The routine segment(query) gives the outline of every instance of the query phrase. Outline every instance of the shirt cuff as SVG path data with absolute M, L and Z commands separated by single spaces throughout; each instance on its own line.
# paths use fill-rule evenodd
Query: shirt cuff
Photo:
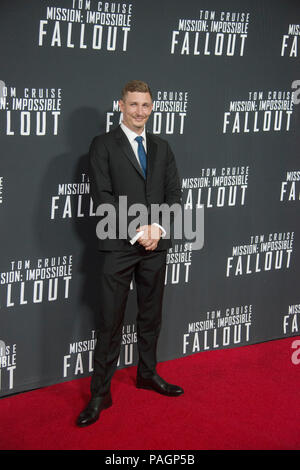
M 166 233 L 165 229 L 160 225 L 157 223 L 153 223 L 153 225 L 155 225 L 159 227 L 162 231 L 163 232 L 161 236 L 163 238 L 165 237 Z
M 144 231 L 140 231 L 142 232 L 138 232 L 130 241 L 131 245 L 135 244 L 135 243 L 144 233 Z

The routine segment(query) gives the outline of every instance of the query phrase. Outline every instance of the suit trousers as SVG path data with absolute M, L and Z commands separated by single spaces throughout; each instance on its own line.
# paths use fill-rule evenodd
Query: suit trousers
M 134 276 L 136 285 L 138 312 L 136 321 L 137 329 L 137 341 L 139 357 L 138 366 L 138 374 L 145 378 L 150 378 L 156 371 L 157 358 L 156 357 L 157 345 L 161 324 L 166 262 L 166 250 L 160 251 L 147 251 L 140 245 L 134 246 L 130 250 L 122 251 L 100 251 L 101 262 L 100 279 L 100 299 L 101 304 L 99 328 L 94 355 L 94 369 L 91 381 L 91 396 L 102 396 L 109 392 L 111 380 L 117 365 L 118 358 L 120 353 L 124 315 L 131 282 Z

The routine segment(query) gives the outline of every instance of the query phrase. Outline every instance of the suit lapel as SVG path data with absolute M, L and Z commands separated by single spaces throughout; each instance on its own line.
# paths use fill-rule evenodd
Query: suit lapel
M 118 144 L 124 153 L 131 163 L 135 168 L 142 178 L 144 179 L 144 175 L 130 144 L 126 136 L 122 130 L 120 126 L 115 131 L 116 135 L 116 139 Z M 146 136 L 147 138 L 147 176 L 146 180 L 147 184 L 149 184 L 155 162 L 157 151 L 157 145 L 154 141 L 151 135 L 147 132 Z
M 122 130 L 119 126 L 116 130 L 116 139 L 118 144 L 123 152 L 144 180 L 144 176 L 141 168 L 138 162 L 130 144 L 126 136 Z

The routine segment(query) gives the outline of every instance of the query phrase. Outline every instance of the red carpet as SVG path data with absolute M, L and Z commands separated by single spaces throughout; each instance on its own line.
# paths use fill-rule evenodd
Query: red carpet
M 112 392 L 114 404 L 110 409 L 103 411 L 98 422 L 86 428 L 77 428 L 75 422 L 77 415 L 85 405 L 89 397 L 89 379 L 80 379 L 17 395 L 0 400 L 0 413 L 1 419 L 0 450 L 50 450 L 73 449 L 138 450 L 142 449 L 175 450 L 213 449 L 276 450 L 300 449 L 300 364 L 292 363 L 292 345 L 300 336 L 235 349 L 204 352 L 180 359 L 161 363 L 157 371 L 168 381 L 182 385 L 186 394 L 176 398 L 169 398 L 144 390 L 137 390 L 134 385 L 136 367 L 117 371 L 113 379 Z

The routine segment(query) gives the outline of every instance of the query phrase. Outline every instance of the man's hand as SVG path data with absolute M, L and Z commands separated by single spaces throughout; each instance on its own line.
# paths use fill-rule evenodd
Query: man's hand
M 144 233 L 137 241 L 147 250 L 153 251 L 157 246 L 162 234 L 162 230 L 156 225 L 145 225 L 145 226 L 138 227 L 137 232 L 139 232 L 143 231 Z

